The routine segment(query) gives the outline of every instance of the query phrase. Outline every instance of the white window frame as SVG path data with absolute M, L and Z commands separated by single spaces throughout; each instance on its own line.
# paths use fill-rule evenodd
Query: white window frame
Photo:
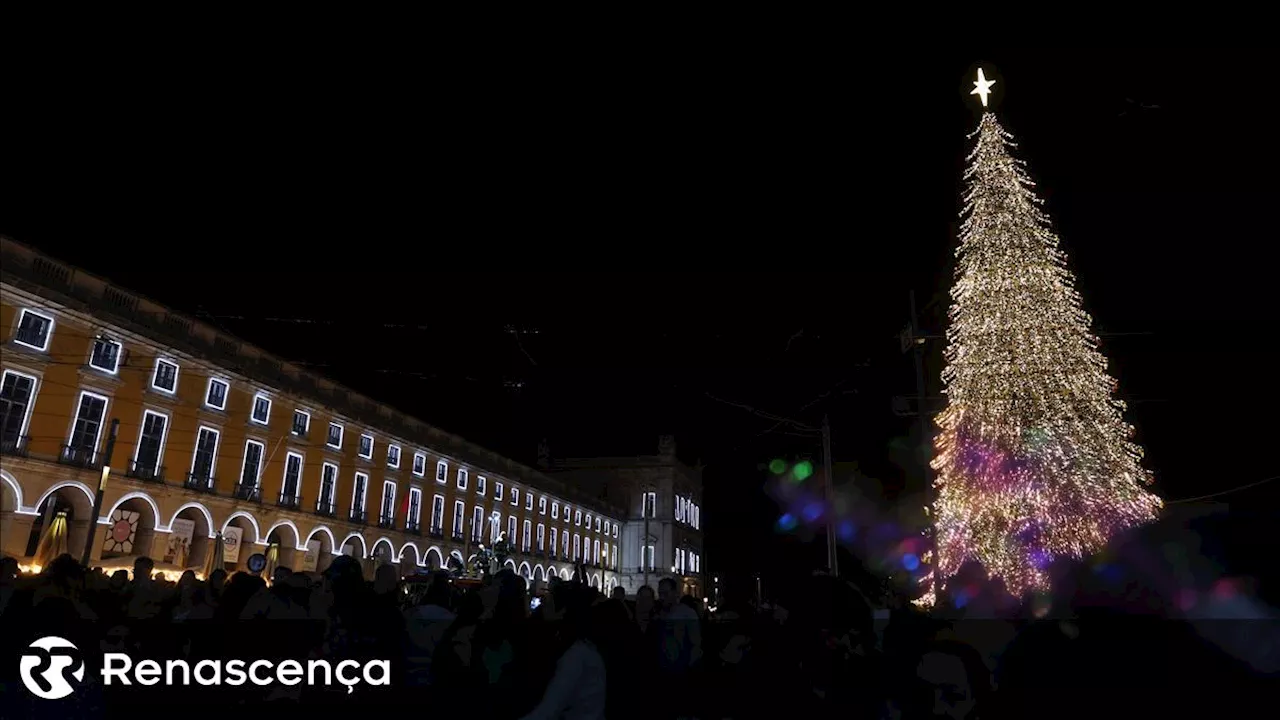
M 219 377 L 210 377 L 206 384 L 206 388 L 202 405 L 206 407 L 221 411 L 225 411 L 230 393 L 230 381 Z M 224 387 L 223 396 L 223 403 L 221 406 L 215 405 L 210 402 L 213 386 L 216 382 Z
M 196 432 L 191 465 L 188 474 L 193 476 L 200 446 L 199 440 L 202 431 L 208 431 L 213 433 L 215 437 L 215 442 L 210 464 L 209 475 L 208 479 L 211 483 L 216 474 L 216 466 L 219 447 L 220 449 L 221 434 L 220 430 L 207 425 L 199 425 Z
M 494 498 L 497 502 L 501 502 L 505 499 L 504 495 L 505 487 L 503 482 L 495 482 L 495 491 Z
M 612 525 L 611 521 L 605 520 L 603 526 L 604 527 L 603 534 L 607 538 L 610 534 L 611 525 Z
M 468 480 L 469 474 L 467 469 L 463 468 L 458 468 L 456 474 L 456 489 L 464 491 L 468 488 Z
M 617 570 L 617 562 L 618 546 L 615 542 L 611 549 L 611 553 L 610 564 L 612 570 Z
M 294 409 L 294 420 L 298 415 L 302 415 L 305 419 L 303 434 L 308 434 L 311 420 L 311 413 L 307 411 L 297 408 Z M 293 423 L 291 419 L 291 424 L 290 431 L 292 435 L 294 433 Z
M 40 387 L 40 378 L 32 374 L 6 368 L 0 374 L 0 384 L 2 384 L 5 377 L 11 375 L 28 379 L 32 381 L 32 392 L 27 406 L 24 411 L 24 415 L 19 432 L 19 437 L 26 436 Z M 74 432 L 74 418 L 72 424 L 71 431 Z M 77 413 L 79 406 L 77 403 Z M 68 440 L 71 433 L 69 431 Z
M 537 528 L 537 544 L 536 546 L 537 552 L 544 552 L 545 550 L 546 528 L 544 523 L 538 523 Z
M 600 547 L 600 539 L 595 539 L 591 542 L 593 542 L 592 556 L 592 565 L 599 565 Z
M 549 545 L 551 554 L 555 554 L 558 550 L 558 529 L 553 526 L 550 529 Z
M 407 518 L 407 521 L 412 523 L 421 532 L 421 525 L 420 520 L 422 505 L 422 490 L 417 487 L 410 487 L 409 494 L 409 511 L 412 512 L 413 517 Z M 416 507 L 414 500 L 415 495 L 417 498 Z
M 560 505 L 559 502 L 553 501 L 551 507 L 551 516 L 553 520 L 559 520 L 559 509 Z
M 642 493 L 642 517 L 656 518 L 657 513 L 656 498 L 656 492 L 651 491 Z
M 642 545 L 641 564 L 642 569 L 648 567 L 648 570 L 652 572 L 655 567 L 655 545 L 651 544 Z M 647 552 L 647 559 L 645 556 Z
M 585 530 L 589 532 L 592 528 L 592 516 L 589 512 L 585 516 Z
M 581 549 L 581 536 L 577 533 L 573 533 L 573 550 L 572 561 L 576 563 L 579 562 L 582 556 Z
M 47 352 L 53 335 L 56 323 L 54 317 L 50 314 L 48 314 L 28 308 L 22 308 L 17 320 L 14 330 L 13 340 L 16 344 L 42 352 Z M 44 340 L 43 347 L 33 345 L 18 339 L 23 320 L 27 314 L 46 320 L 49 324 Z
M 337 464 L 326 461 L 322 463 L 320 482 L 318 486 L 317 501 L 317 507 L 322 495 L 326 470 L 332 470 L 333 481 L 330 493 L 328 509 L 330 513 L 336 513 L 336 499 L 338 484 L 339 472 L 339 468 Z
M 444 518 L 443 513 L 445 505 L 445 496 L 438 494 L 433 494 L 433 506 L 431 518 L 432 525 L 429 529 L 429 533 L 438 533 L 443 535 L 443 522 Z M 434 525 L 436 516 L 435 511 L 437 504 L 439 505 L 439 527 Z
M 473 506 L 472 519 L 472 526 L 470 538 L 472 542 L 479 542 L 483 541 L 483 536 L 485 520 L 484 509 L 481 505 Z
M 357 456 L 362 459 L 371 460 L 373 456 L 375 447 L 375 437 L 371 434 L 361 433 L 357 449 Z M 368 439 L 368 452 L 366 455 L 363 448 L 364 441 Z
M 510 504 L 517 507 L 519 506 L 520 496 L 520 488 L 513 486 L 510 490 Z
M 490 516 L 493 521 L 490 533 L 490 542 L 496 542 L 499 535 L 503 532 L 502 516 L 500 512 L 495 509 Z
M 298 458 L 298 475 L 295 489 L 294 500 L 297 501 L 301 498 L 301 493 L 305 469 L 305 456 L 301 453 L 287 450 L 282 475 L 282 483 L 281 487 L 282 495 L 287 485 L 287 479 L 289 472 L 289 460 L 294 457 Z
M 326 447 L 341 450 L 345 433 L 345 427 L 340 423 L 331 421 L 326 431 Z M 336 445 L 330 441 L 330 432 L 333 428 L 337 428 L 338 432 L 338 437 Z
M 575 510 L 574 519 L 574 523 L 576 527 L 581 527 L 582 521 L 582 512 L 580 508 Z
M 266 392 L 259 391 L 254 394 L 251 406 L 250 421 L 256 424 L 267 426 L 269 424 L 273 402 L 270 396 Z M 266 404 L 266 417 L 260 421 L 256 416 L 256 410 L 258 406 L 259 400 L 264 400 Z
M 399 469 L 400 467 L 402 450 L 400 445 L 392 443 L 388 443 L 387 460 L 387 464 L 390 469 Z M 392 464 L 392 454 L 393 449 L 395 458 Z
M 383 511 L 383 507 L 389 504 L 390 508 L 389 524 L 394 526 L 395 507 L 396 485 L 395 481 L 391 480 L 384 480 L 383 492 L 381 498 L 378 521 L 380 525 L 384 518 Z M 388 488 L 390 491 L 390 503 L 387 502 L 388 498 Z
M 465 525 L 466 511 L 465 502 L 456 499 L 454 504 L 453 525 L 451 537 L 465 537 L 465 527 L 460 527 L 460 525 Z
M 351 503 L 352 511 L 359 510 L 365 517 L 367 522 L 367 501 L 369 490 L 369 474 L 360 471 L 356 471 L 353 476 L 353 487 Z M 355 480 L 363 478 L 363 485 L 364 491 L 360 499 L 362 502 L 357 509 L 355 502 L 357 489 L 362 485 Z
M 476 495 L 485 496 L 487 491 L 487 477 L 479 474 L 476 479 Z
M 95 370 L 114 376 L 118 374 L 122 353 L 123 355 L 123 344 L 118 341 L 112 340 L 102 335 L 99 335 L 93 338 L 93 343 L 90 347 L 89 356 L 86 365 Z M 93 364 L 94 348 L 98 342 L 116 346 L 115 367 L 108 369 Z
M 152 376 L 150 382 L 150 388 L 167 395 L 176 395 L 178 386 L 181 368 L 180 364 L 170 358 L 164 357 L 157 357 L 153 369 Z M 166 364 L 171 365 L 175 368 L 174 373 L 174 387 L 171 389 L 166 389 L 158 385 L 157 381 L 161 364 Z
M 547 515 L 547 500 L 545 496 L 539 496 L 539 515 Z
M 506 532 L 507 537 L 506 539 L 508 550 L 515 549 L 517 540 L 516 533 L 518 529 L 517 518 L 514 514 L 507 517 Z
M 141 447 L 141 441 L 146 425 L 146 420 L 148 415 L 154 415 L 163 418 L 165 422 L 158 454 L 156 460 L 156 467 L 151 469 L 157 474 L 163 463 L 163 457 L 167 442 L 167 434 L 170 428 L 171 416 L 167 413 L 161 412 L 144 407 L 142 418 L 139 429 L 138 439 L 135 444 L 135 448 L 132 459 L 133 466 L 136 468 L 137 462 Z
M 264 442 L 250 438 L 246 440 L 245 447 L 243 452 L 240 473 L 236 480 L 235 486 L 238 488 L 242 485 L 244 467 L 248 459 L 248 451 L 249 445 L 257 445 L 260 450 L 254 474 L 254 480 L 253 491 L 259 491 L 261 486 L 261 477 L 263 468 L 266 458 L 266 446 Z
M 525 496 L 525 509 L 527 512 L 533 510 L 534 496 L 532 492 L 526 491 Z
M 417 477 L 424 477 L 427 457 L 425 453 L 419 452 L 415 452 L 413 457 L 412 474 Z
M 526 553 L 530 552 L 532 541 L 532 524 L 530 520 L 526 519 L 522 523 L 521 552 Z
M 446 484 L 447 482 L 448 463 L 442 460 L 437 462 L 436 471 L 436 481 L 441 484 Z

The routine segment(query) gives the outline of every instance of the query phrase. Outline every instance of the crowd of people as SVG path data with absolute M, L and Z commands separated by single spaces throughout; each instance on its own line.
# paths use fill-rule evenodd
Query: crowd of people
M 1146 698 L 1170 676 L 1142 672 L 1143 657 L 1172 651 L 1167 635 L 1120 633 L 1122 641 L 1096 642 L 1098 636 L 1117 638 L 1114 625 L 1102 633 L 1081 633 L 1080 626 L 1058 621 L 1023 623 L 998 666 L 954 625 L 918 612 L 892 595 L 871 600 L 848 584 L 820 575 L 794 589 L 785 603 L 727 602 L 712 613 L 668 578 L 629 597 L 618 587 L 608 596 L 576 581 L 555 581 L 532 596 L 526 580 L 506 570 L 472 584 L 443 571 L 405 581 L 394 566 L 379 567 L 368 582 L 357 559 L 337 556 L 322 575 L 277 569 L 269 581 L 252 573 L 215 571 L 206 582 L 187 572 L 175 584 L 153 577 L 153 561 L 139 557 L 132 573 L 87 568 L 63 555 L 36 576 L 22 576 L 12 559 L 0 560 L 0 645 L 6 658 L 19 658 L 32 641 L 50 634 L 66 638 L 84 652 L 86 673 L 74 695 L 45 701 L 24 690 L 17 663 L 6 663 L 0 677 L 0 717 L 65 717 L 136 716 L 145 706 L 179 717 L 224 714 L 230 704 L 238 717 L 307 708 L 326 711 L 459 713 L 470 718 L 751 718 L 787 713 L 799 717 L 892 718 L 1058 717 L 1068 709 L 1098 714 L 1096 702 L 1118 708 L 1107 692 Z M 385 660 L 386 675 L 356 684 L 173 684 L 105 686 L 100 658 L 110 651 L 158 661 L 226 658 L 367 663 Z

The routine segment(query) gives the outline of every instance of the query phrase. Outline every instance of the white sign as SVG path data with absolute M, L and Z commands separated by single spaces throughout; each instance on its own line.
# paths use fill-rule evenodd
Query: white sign
M 305 572 L 315 572 L 318 565 L 318 560 L 321 549 L 321 543 L 319 539 L 314 539 L 307 542 L 307 549 L 302 558 L 300 571 Z
M 229 526 L 223 531 L 224 547 L 224 555 L 226 563 L 235 564 L 239 563 L 239 557 L 242 541 L 243 533 L 242 529 L 236 526 Z
M 164 555 L 163 562 L 182 568 L 187 567 L 195 526 L 194 520 L 180 518 L 174 520 L 170 525 L 171 530 Z

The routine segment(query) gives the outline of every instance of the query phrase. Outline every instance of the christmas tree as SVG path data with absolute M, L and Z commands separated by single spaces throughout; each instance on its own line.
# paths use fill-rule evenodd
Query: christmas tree
M 1152 479 L 1141 463 L 1142 453 L 1123 417 L 1124 403 L 1111 397 L 1116 385 L 1099 350 L 1061 250 L 1022 163 L 1009 153 L 1015 145 L 992 112 L 984 110 L 965 174 L 966 189 L 943 380 L 948 405 L 939 417 L 934 461 L 936 496 L 932 511 L 935 535 L 934 582 L 939 589 L 967 562 L 977 561 L 1015 595 L 1048 588 L 1048 564 L 1057 557 L 1080 558 L 1101 548 L 1117 532 L 1153 519 L 1163 503 L 1144 488 Z M 986 107 L 991 82 L 979 71 L 975 91 Z

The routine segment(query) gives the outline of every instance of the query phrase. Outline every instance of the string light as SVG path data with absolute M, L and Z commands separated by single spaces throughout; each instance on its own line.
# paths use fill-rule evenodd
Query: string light
M 985 112 L 975 133 L 978 141 L 968 160 L 956 281 L 952 291 L 944 383 L 948 406 L 939 416 L 934 460 L 937 494 L 933 509 L 937 558 L 923 604 L 932 604 L 936 593 L 966 563 L 975 560 L 1016 595 L 1049 588 L 1048 564 L 1057 557 L 1079 558 L 1100 549 L 1116 532 L 1154 519 L 1163 503 L 1144 488 L 1153 478 L 1141 465 L 1142 453 L 1123 418 L 1124 404 L 1111 397 L 1117 383 L 1110 377 L 1061 250 L 1022 162 L 1012 157 L 1013 140 L 991 112 Z

